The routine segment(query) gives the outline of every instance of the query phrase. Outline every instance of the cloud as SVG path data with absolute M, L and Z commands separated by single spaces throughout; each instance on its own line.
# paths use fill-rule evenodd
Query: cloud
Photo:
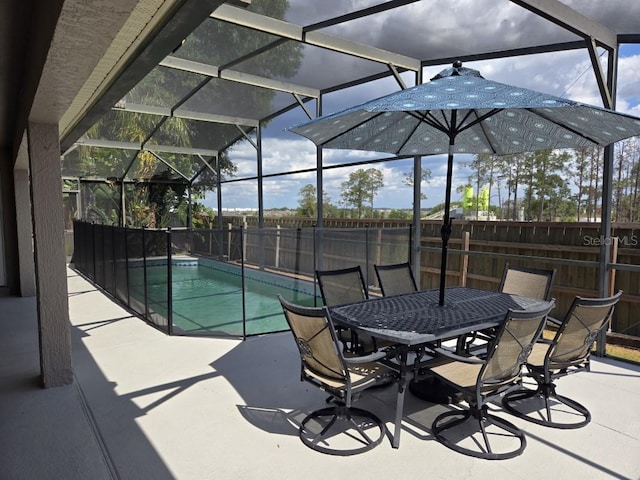
M 491 0 L 450 0 L 446 2 L 416 2 L 385 13 L 327 28 L 322 31 L 421 59 L 438 58 L 511 48 L 579 39 L 576 35 L 536 16 L 511 2 Z M 600 106 L 602 102 L 587 50 L 567 51 L 464 63 L 468 67 L 478 69 L 485 78 Z M 263 172 L 268 174 L 316 167 L 316 150 L 311 142 L 283 129 L 308 120 L 302 109 L 297 108 L 272 121 L 263 133 Z M 413 190 L 404 184 L 404 178 L 411 171 L 412 159 L 366 165 L 327 169 L 324 173 L 324 186 L 334 204 L 339 201 L 342 182 L 357 168 L 378 168 L 383 172 L 385 185 L 375 200 L 375 206 L 395 208 L 411 208 Z M 336 84 L 336 79 L 349 78 L 387 69 L 367 61 L 306 46 L 306 52 L 320 55 L 305 55 L 294 80 L 319 87 Z M 640 117 L 640 49 L 636 48 L 626 53 L 622 48 L 618 71 L 617 109 Z M 640 2 L 607 0 L 607 8 L 581 0 L 564 0 L 568 5 L 588 15 L 602 15 L 597 19 L 615 27 L 620 32 L 635 32 L 640 14 Z M 328 94 L 323 97 L 323 113 L 328 114 L 396 91 L 400 88 L 393 77 Z M 286 20 L 303 25 L 370 6 L 368 1 L 314 2 L 291 0 Z M 316 173 L 310 173 L 265 179 L 265 207 L 296 207 L 300 188 L 308 183 L 315 184 Z M 422 166 L 432 171 L 432 179 L 422 188 L 428 199 L 422 206 L 431 206 L 443 201 L 446 176 L 446 156 L 423 157 Z M 231 158 L 238 166 L 238 176 L 256 176 L 256 149 L 246 141 L 233 148 Z M 255 207 L 258 201 L 247 197 L 257 193 L 257 181 L 247 181 L 237 193 L 238 182 L 223 189 L 225 206 L 247 206 L 236 202 L 249 201 Z M 365 152 L 324 150 L 324 165 L 337 165 L 388 156 Z M 456 156 L 452 188 L 467 183 L 471 171 L 463 165 L 470 160 L 469 156 Z M 424 68 L 423 77 L 426 82 L 447 65 Z M 410 87 L 414 81 L 414 75 L 406 72 L 402 77 Z M 608 57 L 601 56 L 602 67 L 606 71 Z M 315 112 L 315 102 L 309 102 L 309 111 Z M 436 19 L 425 24 L 425 19 Z

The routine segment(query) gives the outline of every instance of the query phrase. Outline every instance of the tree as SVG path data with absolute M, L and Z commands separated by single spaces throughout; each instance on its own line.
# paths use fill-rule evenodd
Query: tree
M 535 218 L 539 221 L 545 220 L 551 220 L 550 214 L 545 211 L 546 206 L 545 201 L 556 202 L 556 199 L 567 199 L 569 190 L 568 183 L 565 178 L 565 165 L 570 161 L 570 154 L 565 151 L 561 152 L 546 150 L 544 151 L 539 151 L 532 155 L 529 166 L 531 179 L 527 193 L 529 199 L 528 206 L 528 216 L 530 219 Z M 535 195 L 537 200 L 535 210 L 532 205 L 533 195 Z
M 615 155 L 613 189 L 613 216 L 615 221 L 632 221 L 635 201 L 633 199 L 637 194 L 638 177 L 633 172 L 638 170 L 633 168 L 637 163 L 637 159 L 639 154 L 638 141 L 635 137 L 617 143 L 615 146 Z
M 304 217 L 315 218 L 317 217 L 317 191 L 315 186 L 311 184 L 307 184 L 300 189 L 299 193 L 298 202 L 299 206 L 296 211 L 296 215 Z M 331 204 L 329 195 L 325 192 L 323 192 L 323 215 L 325 218 L 330 217 L 335 217 L 337 213 L 337 208 Z
M 388 217 L 389 219 L 402 220 L 410 220 L 412 217 L 412 212 L 409 210 L 392 209 L 389 213 Z
M 296 216 L 315 218 L 317 209 L 317 202 L 316 187 L 311 184 L 307 184 L 300 189 L 298 197 L 298 202 L 299 206 L 296 212 Z
M 588 152 L 589 148 L 584 148 L 574 149 L 573 161 L 572 162 L 571 167 L 574 172 L 574 184 L 578 190 L 576 196 L 576 215 L 577 221 L 580 221 L 582 209 L 582 199 L 585 188 L 584 184 L 586 180 L 588 168 L 589 158 Z
M 225 153 L 240 137 L 235 126 L 175 117 L 164 118 L 126 111 L 127 104 L 178 107 L 201 112 L 223 113 L 230 98 L 236 99 L 235 111 L 256 112 L 264 116 L 270 111 L 275 92 L 268 89 L 228 82 L 212 80 L 168 68 L 156 68 L 121 100 L 121 109 L 113 110 L 106 115 L 87 132 L 87 137 L 97 139 L 107 138 L 125 142 L 146 143 L 152 133 L 151 143 L 183 147 L 212 146 L 221 152 L 217 159 L 208 159 L 210 164 L 220 163 L 220 173 L 230 175 L 236 171 Z M 132 159 L 130 153 L 113 149 L 81 147 L 75 161 L 79 162 L 81 172 L 94 172 L 97 177 L 112 176 L 137 181 L 125 190 L 128 217 L 125 223 L 135 226 L 166 226 L 171 212 L 184 211 L 179 205 L 184 201 L 186 180 L 181 175 L 192 178 L 197 176 L 190 190 L 193 198 L 217 185 L 216 173 L 207 168 L 194 156 L 162 153 L 162 161 L 149 151 L 141 151 Z M 177 57 L 216 66 L 225 65 L 229 60 L 259 49 L 272 42 L 271 34 L 238 28 L 224 22 L 210 20 L 205 22 L 195 31 L 172 54 Z M 296 74 L 302 60 L 302 45 L 297 42 L 285 42 L 276 48 L 268 49 L 251 60 L 252 67 L 269 77 L 290 78 Z M 284 18 L 289 5 L 288 0 L 273 0 L 268 2 L 255 2 L 252 8 L 257 13 L 268 13 L 271 18 Z M 176 170 L 169 169 L 163 162 L 172 166 Z M 226 48 L 211 48 L 222 45 Z
M 483 186 L 490 181 L 490 179 L 487 174 L 488 170 L 488 166 L 493 155 L 483 154 L 474 155 L 474 159 L 470 163 L 466 164 L 475 173 L 468 178 L 469 185 L 475 185 L 475 190 L 478 194 L 478 198 L 480 197 L 480 193 Z M 476 200 L 475 205 L 475 219 L 479 218 L 480 202 Z
M 427 183 L 431 179 L 432 173 L 431 169 L 423 168 L 421 170 L 421 183 L 423 182 Z M 410 187 L 414 187 L 414 170 L 412 167 L 411 172 L 405 174 L 404 184 Z M 427 196 L 424 193 L 420 192 L 420 200 L 426 200 Z
M 597 221 L 599 206 L 602 196 L 602 189 L 600 181 L 601 180 L 603 164 L 603 148 L 598 146 L 592 148 L 590 151 L 591 158 L 588 176 L 589 183 L 588 190 L 588 197 L 587 218 L 590 220 Z
M 357 217 L 362 219 L 364 211 L 364 205 L 365 201 L 369 201 L 371 212 L 371 216 L 373 216 L 373 201 L 379 189 L 384 186 L 382 172 L 374 167 L 366 170 L 362 169 L 358 169 L 349 175 L 349 179 L 341 184 L 342 189 L 341 196 L 346 203 L 354 206 L 357 212 Z

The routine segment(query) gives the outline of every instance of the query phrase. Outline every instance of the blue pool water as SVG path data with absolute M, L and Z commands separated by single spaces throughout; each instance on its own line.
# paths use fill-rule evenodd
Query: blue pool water
M 241 270 L 238 266 L 207 260 L 172 263 L 172 305 L 174 333 L 228 335 L 243 336 L 243 303 Z M 313 283 L 245 268 L 245 293 L 244 298 L 246 326 L 246 335 L 252 335 L 286 330 L 288 327 L 277 298 L 277 293 L 289 300 L 302 305 L 314 306 Z M 167 306 L 167 265 L 147 266 L 147 290 L 150 308 L 166 318 Z M 137 286 L 133 289 L 142 299 L 144 294 L 143 268 L 131 268 L 130 273 L 130 283 Z M 317 304 L 322 305 L 319 298 Z

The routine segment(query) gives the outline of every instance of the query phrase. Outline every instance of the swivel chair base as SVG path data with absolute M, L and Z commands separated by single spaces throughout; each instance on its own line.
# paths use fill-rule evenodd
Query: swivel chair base
M 458 410 L 445 412 L 436 417 L 432 425 L 432 432 L 438 441 L 447 447 L 460 453 L 478 458 L 494 460 L 513 458 L 521 454 L 526 447 L 526 439 L 523 432 L 510 422 L 493 415 L 489 414 L 485 405 L 482 409 Z M 457 444 L 443 434 L 446 431 L 467 422 L 477 422 L 476 433 L 481 433 L 484 442 L 485 450 L 482 450 L 481 441 L 474 441 L 481 450 L 473 450 Z M 486 429 L 489 425 L 493 425 L 501 430 L 500 437 L 508 436 L 517 441 L 518 447 L 504 452 L 494 452 L 489 441 L 489 434 Z M 447 421 L 442 422 L 445 418 L 454 417 Z M 466 435 L 467 441 L 471 441 Z
M 301 423 L 299 435 L 303 443 L 314 450 L 327 454 L 343 456 L 355 455 L 370 450 L 381 443 L 386 434 L 385 424 L 373 413 L 354 407 L 348 408 L 342 404 L 315 411 L 308 415 Z M 344 448 L 332 447 L 329 443 L 329 439 L 333 439 L 337 443 L 345 443 L 359 445 L 353 448 Z M 317 424 L 315 429 L 310 428 L 309 422 Z M 369 430 L 373 430 L 373 435 L 369 434 Z
M 536 424 L 549 427 L 561 429 L 573 429 L 580 428 L 590 423 L 591 415 L 588 409 L 579 403 L 569 398 L 556 394 L 555 389 L 555 385 L 552 383 L 545 385 L 540 385 L 536 390 L 526 389 L 515 390 L 506 394 L 502 400 L 502 404 L 506 411 L 518 417 Z M 551 399 L 570 409 L 565 415 L 581 418 L 576 422 L 559 422 L 552 419 Z M 516 403 L 524 407 L 532 404 L 535 399 L 544 400 L 544 409 L 530 409 L 525 412 L 523 408 L 516 408 Z M 539 414 L 539 417 L 534 416 L 535 412 Z

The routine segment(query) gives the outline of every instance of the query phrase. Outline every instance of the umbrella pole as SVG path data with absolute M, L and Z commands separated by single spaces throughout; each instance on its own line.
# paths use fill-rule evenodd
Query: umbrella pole
M 443 220 L 443 224 L 441 228 L 442 247 L 441 258 L 440 283 L 439 292 L 439 306 L 444 306 L 445 300 L 446 275 L 448 248 L 448 242 L 451 235 L 452 228 L 451 227 L 450 210 L 453 168 L 453 149 L 454 137 L 451 135 L 447 166 L 447 175 L 445 197 L 445 203 Z

